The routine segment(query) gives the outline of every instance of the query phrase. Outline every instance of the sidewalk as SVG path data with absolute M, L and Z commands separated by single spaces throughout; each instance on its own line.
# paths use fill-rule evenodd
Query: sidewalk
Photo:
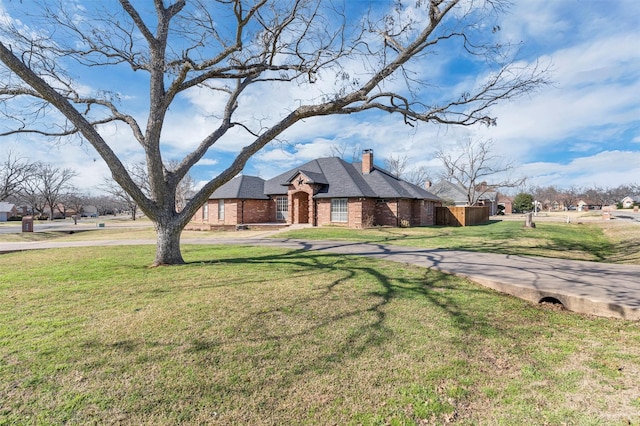
M 254 246 L 267 246 L 300 250 L 326 251 L 333 253 L 363 256 L 416 265 L 468 278 L 484 286 L 536 303 L 546 300 L 557 300 L 569 310 L 581 313 L 632 320 L 640 320 L 640 266 L 611 264 L 536 257 L 530 257 L 460 251 L 416 248 L 389 245 L 327 241 L 309 241 L 263 238 L 211 238 L 182 240 L 182 244 L 228 244 Z M 0 243 L 0 253 L 4 252 L 63 247 L 104 246 L 154 244 L 154 240 L 121 240 L 117 241 L 84 241 L 64 243 L 48 242 Z

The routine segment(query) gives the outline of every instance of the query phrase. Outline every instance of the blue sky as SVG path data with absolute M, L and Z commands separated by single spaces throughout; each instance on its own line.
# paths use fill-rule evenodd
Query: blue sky
M 434 177 L 440 172 L 440 165 L 433 155 L 437 149 L 451 147 L 468 138 L 493 140 L 494 153 L 514 162 L 519 176 L 527 176 L 530 184 L 560 186 L 616 186 L 640 181 L 640 2 L 636 0 L 553 0 L 543 1 L 517 0 L 498 22 L 501 40 L 521 43 L 519 60 L 526 64 L 539 63 L 550 66 L 552 84 L 531 95 L 503 103 L 492 109 L 499 125 L 487 128 L 483 126 L 460 128 L 421 124 L 415 128 L 404 125 L 401 117 L 382 113 L 313 118 L 291 128 L 276 142 L 266 147 L 249 162 L 243 173 L 267 178 L 314 158 L 331 155 L 331 145 L 345 145 L 374 149 L 376 163 L 381 164 L 388 156 L 408 156 L 415 166 L 426 166 Z M 79 171 L 76 186 L 90 192 L 110 173 L 91 147 L 74 144 L 53 144 L 46 141 L 28 138 L 0 137 L 0 158 L 10 149 L 34 160 L 47 161 Z M 202 90 L 183 98 L 173 109 L 166 123 L 164 135 L 166 159 L 178 159 L 205 136 L 220 102 Z M 258 117 L 269 121 L 272 107 L 304 96 L 309 87 L 295 87 L 285 91 L 280 88 L 265 86 L 246 95 L 240 112 L 246 117 Z M 221 143 L 191 173 L 198 182 L 216 176 L 229 162 L 232 154 L 248 142 L 246 137 L 238 134 Z M 134 74 L 134 79 L 117 72 L 110 76 L 134 107 L 142 109 L 145 94 L 139 90 L 144 82 L 142 73 Z M 113 144 L 115 150 L 128 162 L 142 159 L 141 152 L 120 128 L 106 128 L 101 131 Z M 454 90 L 461 81 L 474 79 L 479 72 L 471 62 L 460 64 L 450 61 L 447 66 L 455 65 L 453 73 L 440 75 L 438 91 Z M 25 7 L 27 2 L 0 0 L 0 18 L 15 19 L 14 8 Z M 387 2 L 351 2 L 348 10 L 355 16 L 371 7 L 382 10 Z M 78 72 L 84 86 L 91 91 L 101 82 Z M 436 71 L 425 69 L 420 72 L 427 77 Z

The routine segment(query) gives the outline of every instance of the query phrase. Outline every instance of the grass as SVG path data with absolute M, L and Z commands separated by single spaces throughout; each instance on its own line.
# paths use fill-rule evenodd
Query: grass
M 153 246 L 135 246 L 45 250 L 0 255 L 0 424 L 277 424 L 415 425 L 420 424 L 640 424 L 640 330 L 637 323 L 589 317 L 532 305 L 459 279 L 412 266 L 330 254 L 262 248 L 186 245 L 183 250 L 187 265 L 167 268 L 147 268 Z
M 609 223 L 567 223 L 538 222 L 536 228 L 523 228 L 521 221 L 494 221 L 485 225 L 468 227 L 381 228 L 361 229 L 352 229 L 337 227 L 306 228 L 278 234 L 277 238 L 340 240 L 359 241 L 428 248 L 452 249 L 516 255 L 527 255 L 603 262 L 640 264 L 640 228 L 639 224 Z
M 521 221 L 494 221 L 485 225 L 468 227 L 430 227 L 353 229 L 333 227 L 306 228 L 275 234 L 275 238 L 342 240 L 401 245 L 426 248 L 436 248 L 488 252 L 512 255 L 526 255 L 614 263 L 640 264 L 640 224 L 619 221 L 604 222 L 600 221 L 564 223 L 539 221 L 534 229 L 523 228 Z M 107 223 L 106 227 L 74 232 L 60 231 L 8 234 L 0 234 L 0 242 L 14 242 L 54 240 L 58 241 L 105 240 L 146 240 L 155 241 L 155 232 L 151 226 L 130 228 Z M 183 231 L 182 239 L 191 239 L 257 236 L 265 231 Z

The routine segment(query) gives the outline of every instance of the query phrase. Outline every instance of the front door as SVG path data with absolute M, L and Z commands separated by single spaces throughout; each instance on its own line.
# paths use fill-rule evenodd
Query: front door
M 309 194 L 301 191 L 294 194 L 292 198 L 293 204 L 293 219 L 292 223 L 297 224 L 309 224 Z

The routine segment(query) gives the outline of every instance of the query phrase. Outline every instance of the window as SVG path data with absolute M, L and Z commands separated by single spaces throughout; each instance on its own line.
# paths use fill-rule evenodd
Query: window
M 286 221 L 288 218 L 288 198 L 286 197 L 277 197 L 276 200 L 276 220 L 279 221 Z
M 202 219 L 206 221 L 208 220 L 208 202 L 203 205 L 202 215 Z
M 331 222 L 348 222 L 348 199 L 331 199 Z
M 218 220 L 220 221 L 224 220 L 224 201 L 225 200 L 221 199 L 219 200 L 218 201 Z

